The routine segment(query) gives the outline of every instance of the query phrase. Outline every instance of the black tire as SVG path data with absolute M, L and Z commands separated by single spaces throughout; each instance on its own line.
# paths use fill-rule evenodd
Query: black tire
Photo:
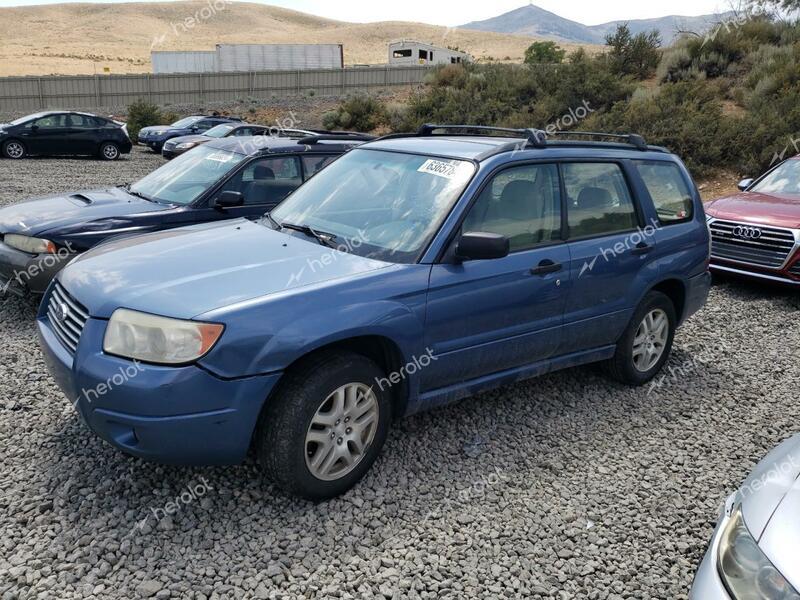
M 327 499 L 343 494 L 357 483 L 366 473 L 379 455 L 389 430 L 392 412 L 389 390 L 380 390 L 377 381 L 386 376 L 374 362 L 363 356 L 349 352 L 325 353 L 312 357 L 288 373 L 277 391 L 268 400 L 259 420 L 255 435 L 255 446 L 259 461 L 276 484 L 289 493 L 315 501 Z M 363 453 L 351 471 L 332 481 L 317 478 L 306 463 L 306 436 L 313 418 L 330 394 L 348 383 L 359 383 L 372 388 L 377 400 L 378 412 L 377 424 L 371 443 L 365 446 Z
M 104 160 L 111 161 L 119 159 L 121 153 L 118 145 L 112 142 L 105 142 L 100 145 L 98 153 L 100 158 Z
M 18 140 L 8 140 L 3 144 L 2 149 L 3 156 L 10 159 L 20 159 L 27 156 L 27 150 L 24 144 Z
M 677 325 L 677 318 L 674 305 L 669 297 L 660 292 L 652 291 L 647 294 L 635 312 L 623 335 L 618 342 L 615 356 L 604 363 L 605 370 L 609 376 L 618 381 L 629 385 L 638 386 L 644 385 L 656 376 L 669 358 Z M 661 309 L 666 314 L 668 321 L 668 335 L 664 349 L 658 361 L 649 369 L 644 372 L 635 366 L 633 353 L 634 339 L 639 328 L 646 316 L 655 310 Z

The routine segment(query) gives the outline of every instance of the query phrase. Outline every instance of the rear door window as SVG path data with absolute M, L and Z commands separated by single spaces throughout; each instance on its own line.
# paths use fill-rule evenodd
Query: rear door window
M 659 220 L 663 224 L 677 223 L 693 219 L 693 201 L 692 194 L 678 166 L 673 163 L 656 161 L 635 161 L 636 166 L 653 201 Z
M 636 229 L 638 221 L 633 199 L 620 166 L 615 163 L 565 163 L 561 165 L 567 198 L 569 231 L 571 239 L 608 235 Z

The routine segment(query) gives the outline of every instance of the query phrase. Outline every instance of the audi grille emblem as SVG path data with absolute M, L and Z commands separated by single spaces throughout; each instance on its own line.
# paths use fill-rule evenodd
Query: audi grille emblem
M 762 238 L 762 230 L 758 228 L 754 227 L 742 226 L 736 226 L 733 231 L 733 235 L 738 238 L 746 239 L 751 240 L 756 240 Z

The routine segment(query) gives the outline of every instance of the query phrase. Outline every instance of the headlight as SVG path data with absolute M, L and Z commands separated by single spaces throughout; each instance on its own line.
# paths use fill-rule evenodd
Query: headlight
M 773 565 L 761 550 L 755 540 L 747 529 L 741 515 L 741 509 L 737 508 L 722 534 L 718 554 L 718 570 L 723 581 L 734 600 L 800 600 L 800 596 Z
M 165 134 L 166 132 L 166 130 L 154 130 L 156 131 L 151 131 L 150 134 L 153 135 L 159 136 Z
M 30 254 L 55 254 L 57 251 L 56 245 L 51 241 L 44 239 L 15 234 L 6 234 L 4 237 L 4 243 L 9 246 Z
M 157 364 L 185 364 L 198 360 L 210 351 L 223 333 L 224 326 L 220 324 L 178 320 L 125 309 L 117 309 L 112 315 L 106 331 L 103 348 L 106 353 Z
M 194 142 L 187 142 L 185 143 L 181 143 L 177 144 L 176 148 L 179 149 L 188 149 L 192 148 L 197 144 Z

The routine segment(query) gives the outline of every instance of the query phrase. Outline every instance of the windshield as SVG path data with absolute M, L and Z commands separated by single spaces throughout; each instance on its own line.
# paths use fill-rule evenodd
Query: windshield
M 147 198 L 162 202 L 185 205 L 191 203 L 228 173 L 246 157 L 241 154 L 220 150 L 204 146 L 200 146 L 192 151 L 179 156 L 137 182 L 130 187 L 131 192 L 142 195 Z
M 234 127 L 233 125 L 224 124 L 220 124 L 206 131 L 203 135 L 208 137 L 221 138 L 226 136 Z
M 800 195 L 800 160 L 790 159 L 783 163 L 770 173 L 761 181 L 748 191 L 772 194 Z
M 376 150 L 360 149 L 351 151 L 318 173 L 276 208 L 271 215 L 275 222 L 310 226 L 316 231 L 334 236 L 337 244 L 358 255 L 397 263 L 414 263 L 430 241 L 474 174 L 475 168 L 471 162 Z
M 170 127 L 182 129 L 183 128 L 188 128 L 194 123 L 198 121 L 204 117 L 194 116 L 196 117 L 187 117 L 171 124 Z

